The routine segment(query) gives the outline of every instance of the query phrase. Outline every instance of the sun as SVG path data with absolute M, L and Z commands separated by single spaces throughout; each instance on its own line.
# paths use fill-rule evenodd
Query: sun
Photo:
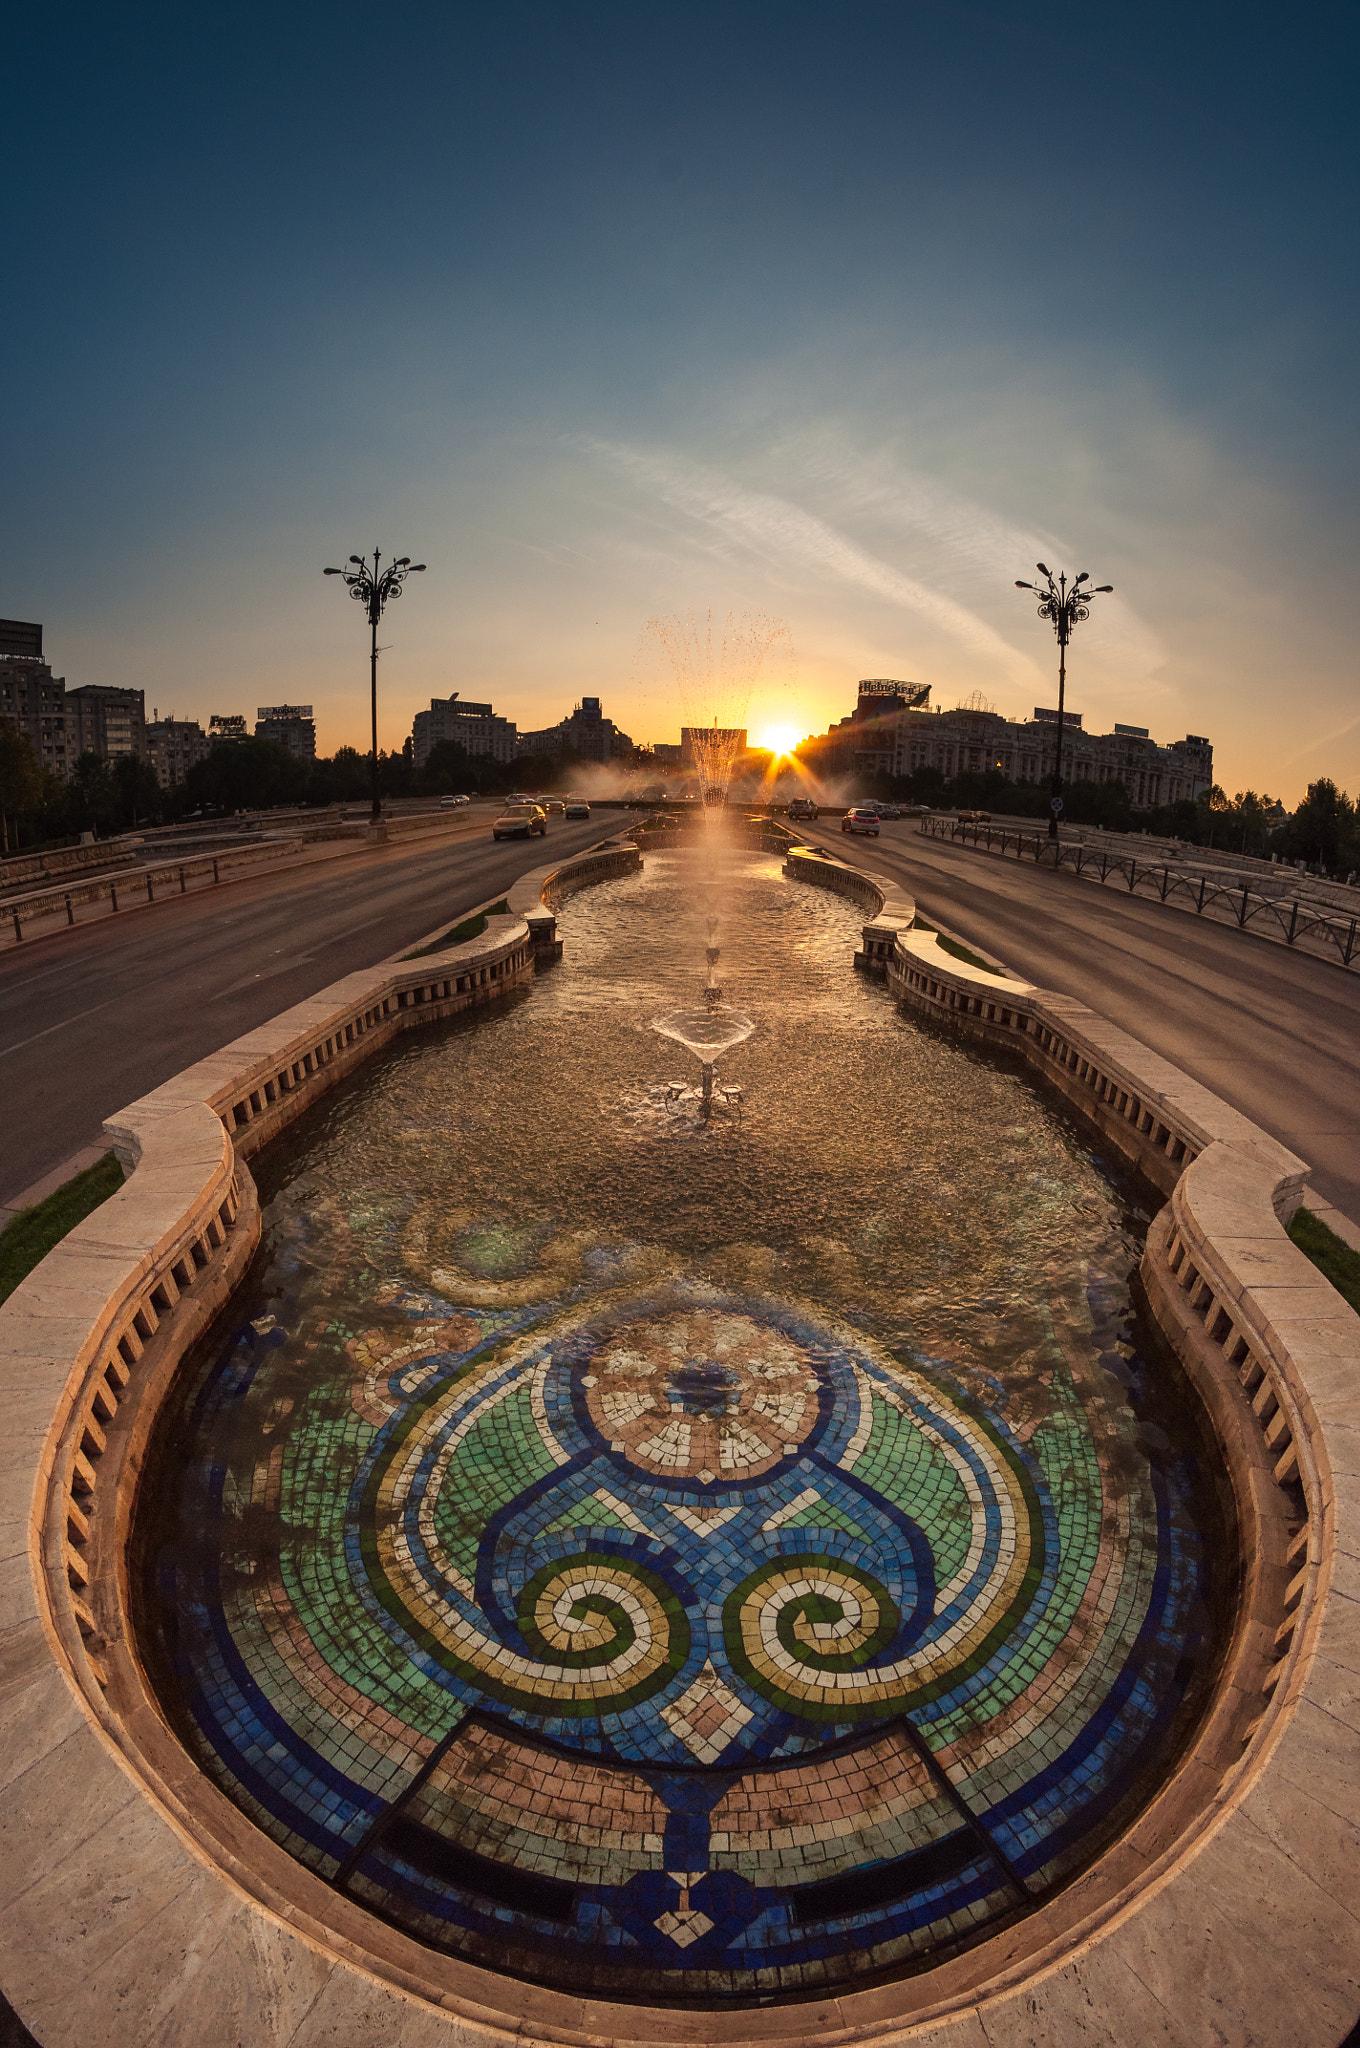
M 787 755 L 792 753 L 800 737 L 794 727 L 780 724 L 766 726 L 754 743 L 757 748 L 778 755 Z

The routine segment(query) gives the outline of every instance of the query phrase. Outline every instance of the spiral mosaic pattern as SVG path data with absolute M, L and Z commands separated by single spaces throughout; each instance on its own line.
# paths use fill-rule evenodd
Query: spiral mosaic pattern
M 425 1940 L 501 1966 L 580 1987 L 654 1992 L 808 1986 L 913 1958 L 1017 1907 L 1080 1864 L 1106 1836 L 1160 1753 L 1185 1686 L 1184 1648 L 1201 1578 L 1194 1532 L 1166 1472 L 1131 1454 L 1127 1420 L 1065 1368 L 1021 1428 L 969 1401 L 947 1376 L 907 1365 L 797 1304 L 675 1284 L 631 1298 L 623 1290 L 533 1324 L 507 1306 L 453 1314 L 434 1297 L 407 1296 L 408 1335 L 357 1334 L 344 1341 L 343 1405 L 312 1398 L 294 1418 L 283 1331 L 247 1329 L 205 1381 L 194 1429 L 214 1449 L 198 1472 L 199 1549 L 162 1552 L 160 1594 L 175 1618 L 178 1688 L 197 1751 L 253 1818 L 315 1868 Z

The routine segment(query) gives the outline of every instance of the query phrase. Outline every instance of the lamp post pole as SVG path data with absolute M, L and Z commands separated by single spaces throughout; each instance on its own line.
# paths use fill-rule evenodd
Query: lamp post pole
M 1059 646 L 1059 684 L 1057 733 L 1048 830 L 1050 840 L 1058 838 L 1058 820 L 1062 807 L 1062 765 L 1065 719 L 1065 664 L 1066 650 L 1073 627 L 1089 617 L 1089 597 L 1112 592 L 1113 586 L 1082 587 L 1089 585 L 1089 572 L 1080 572 L 1069 587 L 1065 571 L 1056 576 L 1042 562 L 1037 567 L 1046 582 L 1041 585 L 1018 580 L 1015 587 L 1033 592 L 1039 597 L 1038 616 L 1053 623 Z
M 378 624 L 387 603 L 400 597 L 406 576 L 412 573 L 424 573 L 426 565 L 412 563 L 409 557 L 397 558 L 382 570 L 380 553 L 375 548 L 371 565 L 364 557 L 353 555 L 344 569 L 325 568 L 325 576 L 342 576 L 352 598 L 364 605 L 371 629 L 371 821 L 377 825 L 381 815 L 378 763 L 377 710 Z

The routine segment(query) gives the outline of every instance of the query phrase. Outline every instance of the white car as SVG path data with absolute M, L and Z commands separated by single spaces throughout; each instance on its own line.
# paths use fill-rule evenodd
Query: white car
M 857 807 L 848 811 L 842 819 L 841 828 L 843 832 L 868 836 L 879 836 L 880 823 L 877 811 L 867 807 Z
M 570 818 L 587 818 L 591 815 L 589 803 L 583 798 L 576 797 L 568 797 L 565 802 L 565 817 Z

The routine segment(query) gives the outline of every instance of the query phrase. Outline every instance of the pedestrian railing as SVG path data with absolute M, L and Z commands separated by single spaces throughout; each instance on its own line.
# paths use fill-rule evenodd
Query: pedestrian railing
M 1044 833 L 923 817 L 919 825 L 922 836 L 962 843 L 1003 857 L 1009 854 L 1104 885 L 1122 885 L 1129 894 L 1155 898 L 1172 906 L 1332 960 L 1349 969 L 1360 953 L 1357 918 L 1328 913 L 1294 899 L 1264 895 L 1246 883 L 1230 883 L 1215 871 L 1173 867 L 1165 862 L 1150 862 L 1081 842 L 1049 839 Z
M 298 851 L 304 843 L 300 837 L 284 841 L 271 841 L 178 862 L 120 869 L 63 887 L 38 891 L 10 901 L 1 908 L 0 943 L 22 944 L 34 923 L 63 915 L 67 926 L 188 892 L 190 885 L 212 887 L 245 863 L 277 859 Z M 77 919 L 76 909 L 93 905 L 93 917 Z

